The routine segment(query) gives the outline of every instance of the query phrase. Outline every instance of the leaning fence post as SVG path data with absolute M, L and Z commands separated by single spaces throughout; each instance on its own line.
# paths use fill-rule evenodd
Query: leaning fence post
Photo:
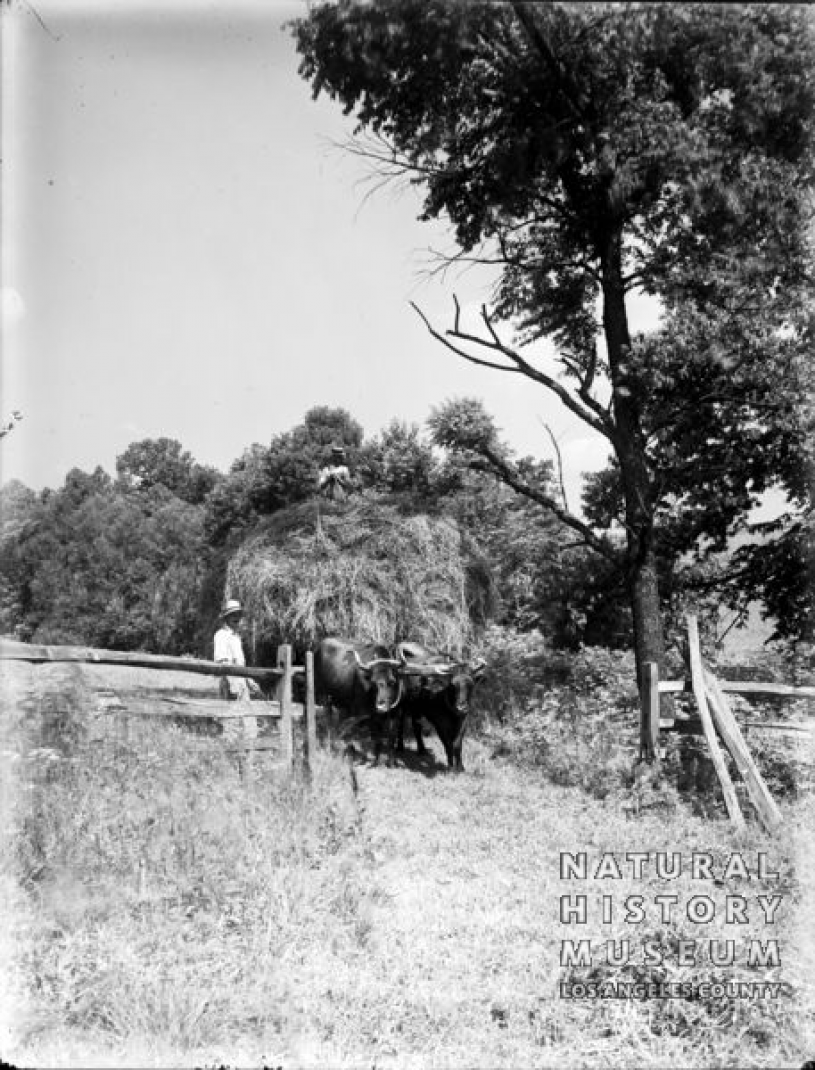
M 313 769 L 317 746 L 316 714 L 314 674 L 314 656 L 312 651 L 307 651 L 305 655 L 305 679 L 306 683 L 305 706 L 306 734 L 306 767 L 310 776 Z
M 641 681 L 641 719 L 640 760 L 651 762 L 659 758 L 660 701 L 659 692 L 659 674 L 658 665 L 653 662 L 647 662 L 643 665 Z
M 761 821 L 769 832 L 774 832 L 783 822 L 782 814 L 771 795 L 752 756 L 738 724 L 731 710 L 724 693 L 712 673 L 702 664 L 705 690 L 710 703 L 712 719 L 722 739 L 745 783 L 752 803 Z
M 293 765 L 294 748 L 292 708 L 292 651 L 290 645 L 285 644 L 277 648 L 278 667 L 283 671 L 278 686 L 278 700 L 280 704 L 280 726 L 281 752 L 286 769 L 291 772 Z
M 703 729 L 712 761 L 721 785 L 726 807 L 732 823 L 737 828 L 744 828 L 744 820 L 735 789 L 718 742 L 715 728 L 707 700 L 696 616 L 688 615 L 687 620 L 689 659 L 692 687 L 699 711 Z

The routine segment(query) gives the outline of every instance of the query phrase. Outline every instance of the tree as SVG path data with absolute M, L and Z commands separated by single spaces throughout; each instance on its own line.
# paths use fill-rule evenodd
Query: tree
M 306 412 L 302 424 L 292 430 L 292 441 L 295 448 L 305 448 L 322 462 L 328 460 L 332 446 L 340 446 L 349 451 L 354 451 L 360 447 L 363 437 L 363 428 L 343 407 L 315 406 Z
M 356 465 L 360 479 L 367 486 L 380 491 L 406 494 L 417 505 L 427 501 L 433 494 L 433 487 L 438 471 L 439 463 L 430 444 L 424 441 L 420 429 L 417 425 L 394 419 L 379 434 L 368 440 L 358 453 Z
M 36 495 L 19 485 L 4 486 L 0 500 L 0 631 L 25 640 L 89 644 L 93 646 L 183 653 L 195 649 L 198 636 L 201 590 L 209 553 L 203 537 L 203 508 L 174 495 L 161 483 L 135 491 L 117 486 L 99 466 L 91 475 L 72 468 L 61 489 Z
M 219 478 L 219 473 L 214 468 L 199 465 L 188 451 L 184 450 L 180 442 L 164 437 L 156 439 L 145 439 L 131 444 L 116 460 L 119 487 L 124 489 L 145 491 L 157 486 L 163 486 L 177 497 L 192 504 L 200 504 L 213 489 Z
M 742 583 L 748 579 L 752 590 L 759 589 L 763 595 L 763 601 L 777 621 L 775 637 L 815 642 L 815 608 L 813 604 L 813 591 L 815 587 L 815 524 L 811 512 L 805 518 L 786 524 L 780 538 L 764 546 L 758 545 L 737 551 L 736 563 L 745 567 Z
M 39 496 L 19 480 L 11 480 L 0 487 L 0 634 L 17 637 L 23 616 L 26 574 L 20 551 L 21 541 L 32 523 L 39 507 Z
M 572 514 L 521 470 L 498 441 L 484 413 L 449 410 L 435 422 L 437 440 L 483 462 L 513 488 L 554 512 L 593 549 L 621 568 L 630 594 L 637 662 L 665 660 L 658 576 L 660 514 L 678 516 L 686 542 L 694 533 L 687 519 L 712 503 L 694 472 L 711 426 L 724 464 L 750 455 L 746 471 L 718 469 L 726 484 L 718 527 L 732 525 L 770 477 L 759 461 L 765 431 L 776 461 L 785 449 L 769 384 L 794 374 L 803 336 L 794 314 L 809 281 L 805 223 L 811 178 L 812 44 L 804 10 L 794 6 L 659 5 L 453 4 L 420 0 L 317 3 L 294 27 L 303 76 L 354 114 L 369 140 L 355 146 L 389 176 L 406 177 L 425 190 L 423 218 L 448 217 L 460 249 L 453 260 L 494 263 L 502 268 L 492 310 L 483 307 L 479 330 L 463 323 L 457 304 L 452 328 L 444 333 L 424 318 L 434 338 L 469 362 L 528 379 L 548 391 L 608 442 L 616 463 L 626 544 L 622 556 L 607 535 Z M 652 340 L 631 333 L 629 299 L 636 290 L 662 298 L 667 328 Z M 560 368 L 550 369 L 536 344 L 545 338 L 556 345 Z M 699 381 L 705 388 L 685 402 L 682 392 Z M 505 339 L 501 322 L 514 327 L 514 339 Z
M 205 502 L 205 529 L 208 543 L 216 547 L 222 546 L 233 532 L 239 532 L 255 521 L 258 516 L 271 511 L 280 505 L 270 492 L 269 459 L 270 450 L 256 443 L 244 450 L 242 455 L 233 462 L 227 474 L 213 489 Z
M 285 434 L 276 436 L 271 442 L 269 458 L 269 481 L 279 507 L 308 498 L 315 492 L 319 470 L 330 461 L 332 445 L 345 448 L 349 462 L 353 466 L 363 439 L 363 428 L 345 409 L 338 407 L 316 406 L 306 412 L 302 423 Z
M 207 502 L 206 528 L 208 538 L 214 546 L 223 546 L 231 535 L 237 536 L 260 517 L 310 497 L 315 493 L 318 471 L 330 458 L 332 445 L 344 445 L 353 464 L 363 439 L 363 429 L 345 409 L 318 405 L 306 412 L 303 422 L 289 431 L 277 434 L 272 438 L 268 448 L 256 443 L 250 447 L 233 463 L 227 476 L 212 492 Z

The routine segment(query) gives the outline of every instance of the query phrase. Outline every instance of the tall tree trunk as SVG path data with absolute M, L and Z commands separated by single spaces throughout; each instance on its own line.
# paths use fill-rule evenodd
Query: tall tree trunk
M 654 515 L 650 491 L 651 479 L 647 464 L 639 404 L 628 378 L 627 362 L 630 351 L 630 339 L 622 274 L 621 241 L 617 235 L 608 241 L 603 258 L 603 319 L 613 393 L 613 406 L 616 429 L 615 451 L 619 460 L 624 497 L 627 538 L 628 589 L 632 609 L 638 684 L 641 684 L 643 665 L 649 661 L 657 663 L 664 675 L 664 637 L 658 586 L 657 565 L 653 542 Z

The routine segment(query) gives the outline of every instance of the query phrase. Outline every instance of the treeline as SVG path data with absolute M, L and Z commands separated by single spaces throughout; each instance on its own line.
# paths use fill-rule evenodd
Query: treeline
M 61 488 L 37 493 L 14 480 L 0 490 L 0 633 L 27 641 L 206 655 L 222 593 L 226 561 L 262 518 L 315 495 L 317 474 L 336 444 L 345 446 L 356 494 L 379 496 L 402 512 L 447 516 L 458 522 L 473 568 L 483 570 L 483 604 L 473 608 L 479 617 L 522 630 L 540 629 L 554 645 L 575 645 L 582 640 L 624 644 L 629 638 L 629 625 L 618 579 L 543 508 L 433 446 L 419 427 L 396 421 L 366 440 L 361 426 L 342 408 L 312 408 L 297 427 L 274 436 L 268 446 L 251 445 L 225 474 L 197 463 L 179 442 L 165 437 L 134 442 L 117 460 L 114 477 L 98 467 L 91 474 L 73 468 Z M 541 485 L 552 479 L 549 463 L 528 461 Z

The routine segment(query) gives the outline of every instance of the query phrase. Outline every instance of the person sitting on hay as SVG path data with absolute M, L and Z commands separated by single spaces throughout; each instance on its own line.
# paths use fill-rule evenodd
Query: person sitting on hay
M 246 665 L 241 638 L 238 630 L 243 614 L 243 610 L 238 600 L 232 599 L 227 601 L 220 615 L 221 627 L 216 631 L 214 639 L 214 660 L 219 663 L 240 666 Z M 250 678 L 225 676 L 219 678 L 219 691 L 222 699 L 232 701 L 249 702 L 252 696 L 260 697 L 262 693 L 256 681 Z M 253 738 L 257 735 L 257 718 L 246 717 L 231 719 L 224 724 L 224 735 L 236 740 L 242 736 Z
M 320 469 L 318 479 L 318 489 L 320 494 L 332 500 L 345 500 L 352 488 L 351 477 L 344 448 L 335 445 L 331 450 L 331 459 L 329 463 Z

